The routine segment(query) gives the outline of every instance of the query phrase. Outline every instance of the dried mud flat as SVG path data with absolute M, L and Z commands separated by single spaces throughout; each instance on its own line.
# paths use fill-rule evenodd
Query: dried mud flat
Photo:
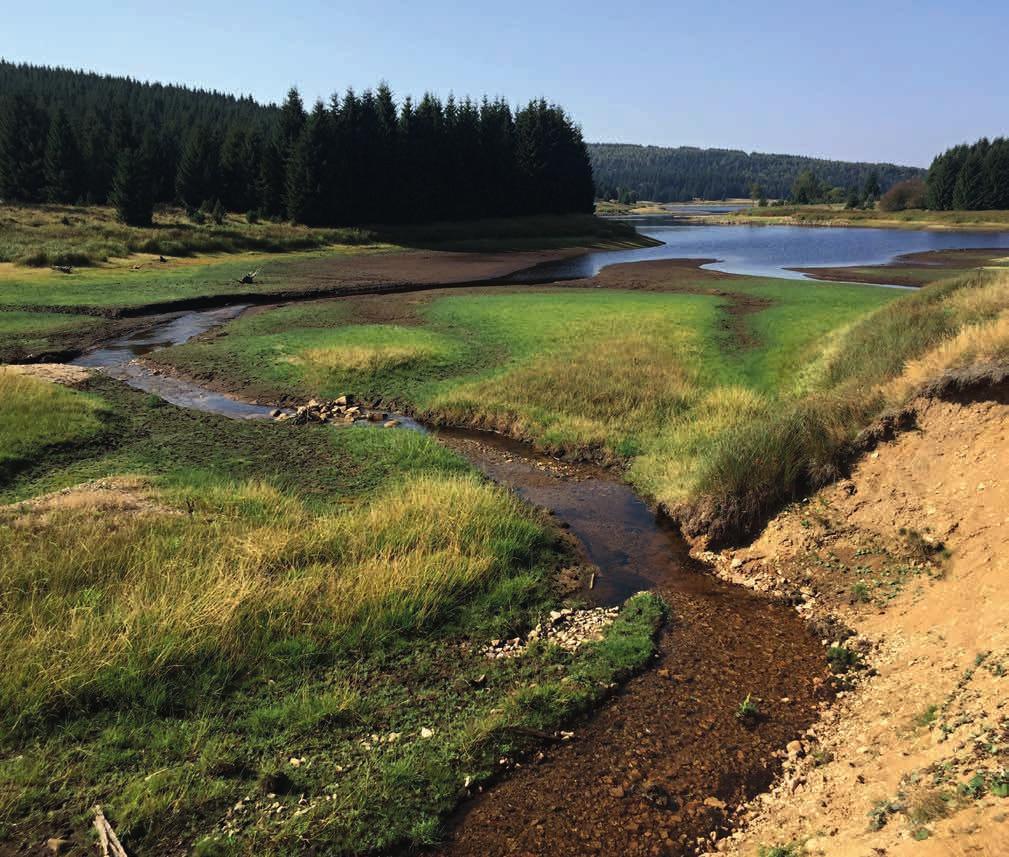
M 1009 853 L 1009 804 L 1003 779 L 1009 767 L 1009 601 L 1005 596 L 1009 565 L 1009 412 L 1006 391 L 993 390 L 981 401 L 918 400 L 917 428 L 863 458 L 848 481 L 826 489 L 805 504 L 780 515 L 750 547 L 717 557 L 723 577 L 755 588 L 799 592 L 807 615 L 834 613 L 850 626 L 877 675 L 865 677 L 831 709 L 791 757 L 785 778 L 744 812 L 749 827 L 720 845 L 719 852 L 751 856 L 763 845 L 795 844 L 807 854 L 846 857 L 973 855 L 992 857 Z M 860 579 L 869 582 L 866 596 L 854 588 Z
M 887 264 L 863 266 L 839 267 L 804 267 L 791 269 L 818 280 L 916 287 L 924 286 L 942 276 L 948 276 L 957 272 L 990 264 L 1009 255 L 1009 248 L 991 249 L 959 249 L 915 252 L 900 255 Z

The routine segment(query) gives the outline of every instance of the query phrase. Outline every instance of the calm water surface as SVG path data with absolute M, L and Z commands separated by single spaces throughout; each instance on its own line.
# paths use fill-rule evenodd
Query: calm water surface
M 546 279 L 574 279 L 593 276 L 608 265 L 630 262 L 690 258 L 719 260 L 702 267 L 742 275 L 805 279 L 805 275 L 788 269 L 799 267 L 830 267 L 884 264 L 903 254 L 925 251 L 970 248 L 1009 248 L 1009 232 L 941 232 L 910 230 L 838 227 L 687 225 L 673 217 L 656 215 L 621 219 L 631 223 L 643 234 L 664 242 L 659 246 L 619 251 L 599 251 L 563 261 L 536 266 L 511 278 L 520 281 L 540 281 Z

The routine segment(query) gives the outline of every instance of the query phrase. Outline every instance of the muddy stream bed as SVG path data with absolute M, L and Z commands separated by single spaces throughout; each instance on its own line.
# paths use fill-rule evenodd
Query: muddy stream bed
M 613 471 L 557 461 L 507 438 L 481 432 L 445 429 L 433 433 L 493 480 L 512 489 L 529 502 L 549 510 L 598 569 L 594 587 L 581 595 L 599 605 L 615 605 L 644 588 L 659 593 L 671 608 L 654 666 L 631 680 L 588 720 L 573 725 L 575 739 L 546 747 L 490 789 L 462 805 L 451 822 L 449 836 L 440 853 L 470 855 L 693 854 L 718 831 L 725 832 L 732 808 L 770 785 L 779 763 L 774 754 L 813 723 L 828 683 L 823 649 L 794 610 L 715 579 L 690 557 L 686 543 L 664 518 L 656 516 Z M 162 373 L 135 358 L 187 341 L 239 316 L 244 305 L 153 318 L 147 329 L 104 343 L 73 362 L 96 369 L 176 405 L 234 418 L 267 419 L 274 406 L 249 403 Z M 762 719 L 746 727 L 734 714 L 747 694 L 757 702 Z M 424 431 L 417 422 L 402 417 L 402 427 Z

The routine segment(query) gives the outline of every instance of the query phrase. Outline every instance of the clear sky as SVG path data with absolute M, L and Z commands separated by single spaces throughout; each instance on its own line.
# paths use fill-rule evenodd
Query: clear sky
M 1009 4 L 1004 0 L 777 2 L 646 0 L 634 3 L 449 0 L 344 2 L 255 0 L 147 2 L 46 0 L 8 5 L 0 23 L 0 55 L 9 60 L 66 66 L 247 94 L 263 101 L 279 101 L 292 83 L 300 87 L 307 102 L 350 86 L 360 90 L 386 79 L 398 95 L 423 92 L 502 95 L 515 102 L 543 95 L 565 106 L 582 126 L 587 140 L 722 147 L 927 165 L 936 152 L 963 140 L 1009 134 Z

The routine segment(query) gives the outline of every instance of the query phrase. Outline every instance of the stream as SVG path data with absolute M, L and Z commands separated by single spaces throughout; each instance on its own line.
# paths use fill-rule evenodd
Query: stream
M 769 786 L 777 766 L 771 754 L 807 729 L 818 714 L 817 684 L 824 674 L 823 649 L 793 610 L 716 579 L 689 555 L 686 543 L 666 519 L 655 514 L 616 474 L 594 466 L 557 461 L 511 439 L 484 432 L 445 428 L 431 432 L 441 442 L 457 450 L 491 479 L 512 489 L 530 503 L 548 509 L 576 541 L 585 558 L 598 568 L 594 586 L 579 595 L 600 607 L 619 604 L 635 592 L 648 589 L 663 595 L 671 614 L 660 640 L 656 667 L 630 680 L 623 690 L 578 728 L 579 740 L 546 748 L 539 765 L 524 767 L 459 809 L 445 853 L 484 857 L 527 852 L 537 854 L 642 853 L 640 831 L 663 828 L 671 837 L 663 854 L 691 854 L 696 837 L 727 829 L 727 810 Z M 75 365 L 93 368 L 176 405 L 230 418 L 268 419 L 273 406 L 244 402 L 191 381 L 167 376 L 137 360 L 200 335 L 239 316 L 244 305 L 154 317 L 147 329 L 109 341 L 74 360 Z M 767 719 L 755 729 L 745 729 L 732 714 L 748 693 L 760 698 Z M 662 783 L 663 807 L 642 796 L 636 785 L 643 778 Z M 549 825 L 531 824 L 545 801 L 556 808 Z M 415 421 L 401 417 L 403 428 L 429 431 Z

